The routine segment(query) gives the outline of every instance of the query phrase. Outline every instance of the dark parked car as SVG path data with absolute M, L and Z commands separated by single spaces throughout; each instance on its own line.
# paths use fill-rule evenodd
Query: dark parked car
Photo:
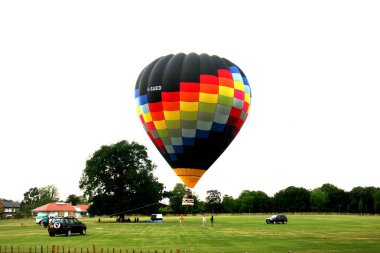
M 79 221 L 76 218 L 72 217 L 54 217 L 51 222 L 48 228 L 48 232 L 50 236 L 54 236 L 57 234 L 65 234 L 70 237 L 72 233 L 79 233 L 85 236 L 87 228 L 85 224 Z
M 274 215 L 269 218 L 266 219 L 266 223 L 269 224 L 275 224 L 280 223 L 284 224 L 288 222 L 288 220 L 286 216 L 281 214 L 277 214 L 279 215 Z

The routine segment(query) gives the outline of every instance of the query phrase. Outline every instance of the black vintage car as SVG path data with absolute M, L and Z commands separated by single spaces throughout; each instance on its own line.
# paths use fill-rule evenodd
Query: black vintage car
M 280 223 L 284 224 L 288 222 L 288 220 L 286 216 L 282 214 L 277 214 L 279 215 L 274 215 L 266 219 L 266 223 L 269 224 L 276 224 Z
M 54 236 L 57 234 L 64 234 L 70 237 L 72 233 L 79 233 L 85 236 L 87 228 L 85 224 L 77 220 L 76 218 L 72 217 L 54 217 L 51 222 L 48 228 L 48 232 L 50 236 Z

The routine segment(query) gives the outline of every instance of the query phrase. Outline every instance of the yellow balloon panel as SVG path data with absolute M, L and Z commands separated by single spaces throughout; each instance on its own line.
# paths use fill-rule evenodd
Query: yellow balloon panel
M 180 177 L 183 182 L 186 186 L 190 188 L 194 188 L 196 184 L 197 184 L 199 180 L 206 171 L 206 170 L 197 169 L 187 168 L 175 168 L 173 169 L 177 176 Z

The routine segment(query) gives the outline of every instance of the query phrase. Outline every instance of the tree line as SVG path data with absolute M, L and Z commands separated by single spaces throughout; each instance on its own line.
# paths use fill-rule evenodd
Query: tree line
M 97 213 L 91 212 L 92 215 L 110 215 L 123 213 L 122 217 L 127 216 L 132 213 L 148 214 L 156 212 L 167 214 L 200 213 L 248 213 L 291 212 L 346 213 L 369 214 L 380 214 L 380 188 L 372 187 L 355 187 L 349 192 L 343 190 L 331 184 L 327 183 L 313 190 L 308 190 L 302 187 L 297 187 L 291 186 L 276 193 L 272 197 L 261 191 L 243 190 L 236 199 L 227 194 L 222 197 L 220 191 L 216 190 L 207 190 L 206 200 L 200 200 L 196 194 L 193 194 L 194 202 L 194 206 L 182 206 L 182 197 L 189 191 L 184 184 L 179 183 L 170 191 L 162 192 L 160 199 L 168 198 L 168 204 L 164 204 L 157 202 L 157 205 L 151 205 L 144 208 L 140 202 L 133 206 L 122 206 L 116 209 L 112 209 L 112 213 L 108 212 L 95 206 Z M 39 188 L 35 187 L 31 188 L 24 194 L 24 198 L 21 204 L 21 211 L 15 217 L 29 216 L 31 210 L 39 206 L 52 202 L 58 201 L 58 191 L 54 184 Z M 75 204 L 88 203 L 86 198 L 72 194 L 64 202 Z M 111 204 L 107 202 L 97 202 L 98 207 L 101 203 L 104 205 Z M 0 201 L 0 215 L 4 207 Z M 132 211 L 125 211 L 128 209 Z
M 87 200 L 82 196 L 78 196 L 74 194 L 69 195 L 65 200 L 60 200 L 59 197 L 58 188 L 54 185 L 48 185 L 43 187 L 32 187 L 24 193 L 24 197 L 20 204 L 20 211 L 14 214 L 14 218 L 19 218 L 31 216 L 31 211 L 36 208 L 43 205 L 54 202 L 62 202 L 71 203 L 74 205 L 82 203 L 87 203 Z M 4 203 L 6 200 L 0 198 L 0 217 L 4 210 Z
M 198 196 L 194 196 L 194 206 L 189 208 L 181 205 L 181 197 L 185 192 L 185 185 L 177 184 L 172 191 L 168 206 L 161 208 L 161 212 L 176 213 L 190 212 L 227 213 L 256 213 L 279 212 L 313 212 L 324 213 L 328 212 L 339 213 L 355 213 L 380 214 L 380 188 L 374 187 L 355 187 L 349 192 L 343 190 L 329 183 L 327 183 L 315 189 L 309 190 L 302 187 L 291 186 L 276 193 L 272 197 L 261 191 L 243 190 L 237 198 L 225 194 L 222 198 L 220 191 L 216 190 L 208 190 L 205 201 L 199 200 Z
M 156 165 L 149 159 L 146 147 L 135 142 L 121 141 L 108 146 L 103 146 L 98 150 L 86 161 L 86 165 L 79 182 L 79 188 L 84 192 L 83 196 L 70 195 L 66 201 L 75 205 L 79 203 L 86 203 L 90 204 L 88 211 L 91 215 L 103 215 L 118 216 L 119 221 L 123 221 L 125 216 L 130 214 L 175 213 L 251 213 L 274 212 L 325 212 L 348 213 L 365 213 L 376 214 L 380 213 L 380 188 L 372 187 L 356 187 L 347 192 L 331 184 L 327 183 L 313 190 L 308 190 L 302 187 L 291 186 L 278 192 L 272 197 L 261 191 L 243 190 L 237 198 L 227 195 L 222 196 L 219 190 L 208 190 L 205 200 L 200 200 L 194 193 L 194 206 L 182 206 L 182 197 L 190 191 L 182 184 L 178 184 L 170 191 L 166 191 L 164 185 L 153 175 Z M 54 184 L 39 188 L 35 187 L 29 189 L 24 195 L 24 199 L 21 203 L 21 215 L 29 215 L 32 209 L 45 204 L 58 201 L 58 191 Z M 162 204 L 163 199 L 167 199 L 169 204 Z

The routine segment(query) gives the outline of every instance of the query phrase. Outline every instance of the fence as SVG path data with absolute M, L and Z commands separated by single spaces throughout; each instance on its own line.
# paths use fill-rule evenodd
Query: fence
M 125 250 L 113 248 L 111 250 L 108 248 L 96 248 L 96 245 L 92 245 L 92 248 L 73 248 L 55 245 L 37 246 L 22 247 L 18 246 L 11 246 L 9 247 L 0 245 L 0 253 L 196 253 L 191 250 L 185 250 L 181 251 L 181 249 L 177 249 L 173 250 L 172 249 L 168 250 L 163 249 L 162 251 L 156 250 L 150 251 L 149 249 L 145 250 L 140 249 L 140 250 L 133 249 L 129 251 L 128 249 L 123 249 Z

